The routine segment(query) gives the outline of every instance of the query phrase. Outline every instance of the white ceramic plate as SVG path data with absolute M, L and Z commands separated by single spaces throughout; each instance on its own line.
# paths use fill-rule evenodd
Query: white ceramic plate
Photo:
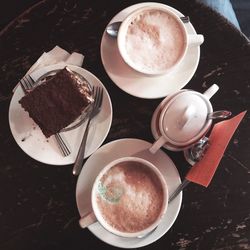
M 53 136 L 47 139 L 42 133 L 40 129 L 24 110 L 18 102 L 24 94 L 20 86 L 18 86 L 15 91 L 12 98 L 9 109 L 9 123 L 12 134 L 17 143 L 25 153 L 34 159 L 41 162 L 52 165 L 66 165 L 74 163 L 76 158 L 77 154 L 85 128 L 86 122 L 79 127 L 73 130 L 61 133 L 60 133 L 66 140 L 71 150 L 71 154 L 67 157 L 63 157 Z M 92 154 L 104 141 L 109 131 L 112 120 L 112 104 L 108 93 L 101 81 L 94 76 L 93 74 L 86 70 L 77 66 L 67 65 L 69 68 L 85 77 L 93 86 L 101 86 L 104 90 L 104 94 L 102 108 L 99 114 L 92 120 L 86 147 L 86 157 Z M 46 73 L 52 70 L 61 69 L 66 66 L 63 64 L 57 64 L 40 69 L 32 73 L 31 77 L 35 80 Z
M 120 157 L 127 156 L 135 156 L 143 158 L 153 163 L 161 171 L 165 178 L 168 185 L 169 193 L 171 195 L 181 182 L 178 171 L 171 159 L 161 150 L 157 151 L 155 154 L 151 154 L 148 149 L 152 144 L 143 140 L 128 138 L 130 139 L 122 139 L 111 142 L 98 149 L 85 163 L 79 176 L 76 188 L 76 197 L 77 205 L 80 216 L 84 215 L 91 211 L 91 189 L 97 175 L 106 164 Z M 168 206 L 167 212 L 159 226 L 149 235 L 143 238 L 133 238 L 129 239 L 117 236 L 108 232 L 97 222 L 88 227 L 91 232 L 102 241 L 114 246 L 124 248 L 138 248 L 152 243 L 164 235 L 171 227 L 175 221 L 180 210 L 182 199 L 182 193 L 179 194 Z
M 187 84 L 193 76 L 197 68 L 200 57 L 200 47 L 198 46 L 188 48 L 187 53 L 183 61 L 175 71 L 165 75 L 154 77 L 149 77 L 135 71 L 124 62 L 119 53 L 116 39 L 110 36 L 104 31 L 101 42 L 101 56 L 102 62 L 107 73 L 114 83 L 121 89 L 131 95 L 142 98 L 150 99 L 161 98 L 179 90 Z M 118 13 L 110 22 L 121 21 L 130 13 L 140 7 L 152 4 L 150 3 L 141 3 L 130 6 Z M 185 24 L 187 30 L 189 34 L 196 34 L 195 30 L 190 22 Z M 166 6 L 173 11 L 179 16 L 184 16 L 179 11 L 169 6 Z M 157 3 L 159 5 L 163 4 Z

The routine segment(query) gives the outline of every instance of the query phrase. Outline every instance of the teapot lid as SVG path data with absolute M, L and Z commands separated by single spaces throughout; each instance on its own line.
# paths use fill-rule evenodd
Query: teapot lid
M 172 143 L 179 146 L 187 145 L 199 139 L 206 131 L 211 123 L 211 121 L 208 121 L 207 118 L 208 113 L 212 112 L 212 107 L 208 99 L 203 97 L 203 95 L 198 92 L 192 91 L 185 91 L 178 94 L 166 104 L 166 106 L 164 109 L 161 122 L 163 132 L 169 140 Z

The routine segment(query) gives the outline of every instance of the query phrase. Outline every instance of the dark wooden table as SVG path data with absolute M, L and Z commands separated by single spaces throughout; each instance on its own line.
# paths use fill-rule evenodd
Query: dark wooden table
M 106 74 L 100 58 L 100 43 L 103 32 L 110 19 L 122 9 L 140 1 L 96 1 L 76 1 L 46 0 L 26 11 L 0 33 L 0 103 L 1 120 L 0 127 L 0 158 L 1 162 L 0 173 L 0 249 L 7 250 L 84 249 L 88 248 L 103 249 L 111 249 L 115 248 L 102 242 L 87 230 L 82 230 L 78 225 L 79 214 L 76 206 L 75 193 L 77 178 L 72 175 L 72 165 L 56 167 L 40 163 L 23 153 L 14 140 L 10 131 L 8 119 L 8 111 L 13 88 L 18 81 L 43 52 L 51 50 L 56 44 L 71 52 L 77 51 L 85 55 L 84 67 L 93 73 L 103 82 L 111 97 L 114 111 L 111 129 L 104 143 L 121 138 L 138 138 L 153 142 L 150 126 L 151 117 L 161 99 L 146 100 L 131 96 L 119 89 Z M 184 191 L 182 207 L 175 223 L 163 237 L 154 243 L 145 247 L 145 249 L 208 249 L 218 250 L 227 249 L 250 249 L 250 145 L 249 112 L 232 138 L 211 184 L 207 189 L 197 185 L 191 185 Z M 250 108 L 250 44 L 246 37 L 215 12 L 193 1 L 186 0 L 166 1 L 163 2 L 174 7 L 190 17 L 198 33 L 204 34 L 206 42 L 202 45 L 200 62 L 195 74 L 186 87 L 202 92 L 214 82 L 220 86 L 219 94 L 213 97 L 214 110 L 225 109 L 231 110 L 235 114 Z M 185 161 L 182 153 L 176 153 L 164 150 L 175 163 L 182 178 L 190 167 Z

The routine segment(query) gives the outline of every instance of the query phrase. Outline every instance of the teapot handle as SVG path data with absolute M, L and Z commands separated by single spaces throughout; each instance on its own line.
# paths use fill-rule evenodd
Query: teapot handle
M 206 91 L 202 94 L 208 98 L 208 100 L 219 90 L 219 86 L 215 84 L 213 84 L 210 88 L 206 90 Z
M 163 135 L 159 137 L 152 145 L 149 149 L 149 151 L 153 154 L 154 154 L 166 143 L 166 139 Z
M 85 228 L 97 221 L 97 220 L 93 211 L 88 214 L 80 218 L 79 223 L 79 224 L 81 228 Z

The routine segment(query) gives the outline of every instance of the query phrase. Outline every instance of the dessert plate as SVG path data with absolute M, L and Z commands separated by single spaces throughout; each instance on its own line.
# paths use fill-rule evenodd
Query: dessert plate
M 40 129 L 24 110 L 18 102 L 24 94 L 20 86 L 18 86 L 13 94 L 9 109 L 9 123 L 12 134 L 17 143 L 25 153 L 34 159 L 43 163 L 54 165 L 66 165 L 74 163 L 76 158 L 83 134 L 86 126 L 86 122 L 75 129 L 65 132 L 60 133 L 65 139 L 71 151 L 70 155 L 66 157 L 63 157 L 55 140 L 54 136 L 47 138 L 43 135 Z M 100 86 L 103 88 L 104 92 L 102 107 L 100 112 L 91 122 L 87 144 L 86 147 L 86 157 L 90 156 L 104 141 L 109 131 L 112 120 L 112 106 L 110 97 L 106 89 L 99 79 L 94 76 L 93 74 L 86 70 L 77 66 L 67 65 L 70 69 L 78 73 L 84 77 L 94 86 Z M 35 80 L 50 71 L 61 69 L 66 66 L 66 64 L 63 63 L 45 67 L 36 71 L 31 74 L 31 77 Z
M 198 46 L 188 48 L 186 55 L 182 63 L 171 73 L 155 77 L 147 76 L 135 71 L 125 63 L 119 53 L 116 39 L 110 36 L 104 31 L 101 42 L 101 45 L 100 49 L 102 62 L 107 73 L 114 83 L 121 89 L 131 95 L 141 98 L 151 99 L 162 98 L 183 88 L 190 80 L 193 76 L 197 68 L 200 57 L 200 47 Z M 123 20 L 130 13 L 140 7 L 152 4 L 150 3 L 141 3 L 130 6 L 126 8 L 113 17 L 110 23 Z M 195 30 L 190 22 L 185 24 L 187 30 L 189 34 L 196 34 Z M 166 6 L 180 16 L 184 15 L 172 7 Z M 164 4 L 156 3 L 160 6 Z
M 148 149 L 152 144 L 143 140 L 129 138 L 127 139 L 122 139 L 114 141 L 104 145 L 95 152 L 85 163 L 77 181 L 76 192 L 76 200 L 78 209 L 80 216 L 87 214 L 91 209 L 91 189 L 97 175 L 106 164 L 120 157 L 127 156 L 135 156 L 143 158 L 153 163 L 163 174 L 167 182 L 170 196 L 181 182 L 179 174 L 177 169 L 172 161 L 162 150 L 158 150 L 155 154 L 151 154 Z M 182 201 L 182 192 L 177 198 L 170 203 L 161 223 L 151 234 L 142 238 L 125 238 L 117 236 L 109 232 L 105 229 L 97 222 L 89 226 L 88 229 L 97 237 L 101 240 L 113 246 L 124 248 L 136 248 L 148 245 L 159 239 L 161 237 L 169 230 L 175 221 L 179 213 Z

